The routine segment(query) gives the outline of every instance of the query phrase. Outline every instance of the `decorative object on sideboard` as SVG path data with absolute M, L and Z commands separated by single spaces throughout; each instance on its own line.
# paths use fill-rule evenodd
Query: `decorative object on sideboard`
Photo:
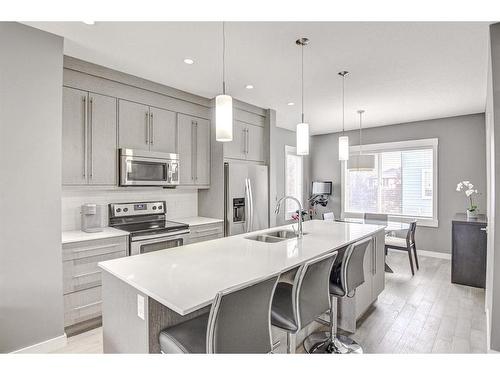
M 338 138 L 339 158 L 340 161 L 345 161 L 349 160 L 349 138 L 345 134 L 345 76 L 350 73 L 347 71 L 342 71 L 337 74 L 342 77 L 342 135 Z
M 458 183 L 456 189 L 457 192 L 463 191 L 468 199 L 469 203 L 469 207 L 467 209 L 466 213 L 468 219 L 474 219 L 478 217 L 479 213 L 478 207 L 474 203 L 473 196 L 478 193 L 478 189 L 474 189 L 474 185 L 468 180 L 465 180 Z
M 304 46 L 309 44 L 309 38 L 301 38 L 296 40 L 296 44 L 301 47 L 301 121 L 296 127 L 296 135 L 297 155 L 309 155 L 309 124 L 305 122 L 304 117 Z
M 222 54 L 222 94 L 216 96 L 215 100 L 216 110 L 216 140 L 219 142 L 229 142 L 233 140 L 233 120 L 232 97 L 226 94 L 225 71 L 225 24 L 223 21 L 222 26 L 222 39 L 223 43 Z
M 103 219 L 103 209 L 101 205 L 87 203 L 81 206 L 81 231 L 91 233 L 97 232 L 101 232 L 103 225 L 102 221 Z

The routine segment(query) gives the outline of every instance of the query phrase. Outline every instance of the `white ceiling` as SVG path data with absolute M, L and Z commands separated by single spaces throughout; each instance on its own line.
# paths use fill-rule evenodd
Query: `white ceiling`
M 345 69 L 351 73 L 346 80 L 346 130 L 358 127 L 356 109 L 365 109 L 364 126 L 376 126 L 482 112 L 485 107 L 487 64 L 487 23 L 432 23 L 378 22 L 374 23 L 318 22 L 231 22 L 226 24 L 226 61 L 227 91 L 236 98 L 259 106 L 276 109 L 278 126 L 293 129 L 300 118 L 300 48 L 294 44 L 298 37 L 307 37 L 312 41 L 305 49 L 305 116 L 314 134 L 341 130 L 341 80 L 337 72 Z M 65 54 L 86 60 L 206 97 L 212 97 L 221 92 L 222 52 L 221 23 L 207 22 L 97 22 L 94 26 L 78 22 L 31 22 L 27 24 L 65 37 Z M 186 56 L 196 61 L 192 66 L 183 62 Z M 253 84 L 254 90 L 246 90 L 246 84 Z M 287 106 L 287 102 L 296 102 L 294 107 Z

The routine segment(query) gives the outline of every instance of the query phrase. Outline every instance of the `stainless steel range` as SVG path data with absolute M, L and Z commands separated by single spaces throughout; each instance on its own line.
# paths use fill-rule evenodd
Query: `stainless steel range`
M 130 255 L 135 255 L 184 245 L 189 232 L 189 225 L 166 220 L 166 201 L 155 201 L 153 202 L 137 202 L 129 203 L 109 204 L 109 226 L 129 232 L 129 247 Z

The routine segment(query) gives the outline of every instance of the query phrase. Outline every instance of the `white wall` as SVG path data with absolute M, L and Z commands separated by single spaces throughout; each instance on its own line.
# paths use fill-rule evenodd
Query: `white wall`
M 8 352 L 27 347 L 63 335 L 62 265 L 61 254 L 61 139 L 63 38 L 16 23 L 0 22 L 0 159 L 2 163 L 0 205 L 0 352 Z
M 65 188 L 62 193 L 62 231 L 80 229 L 81 225 L 81 220 L 80 209 L 82 204 L 87 203 L 93 203 L 106 206 L 104 210 L 103 225 L 108 226 L 108 211 L 107 204 L 112 203 L 165 200 L 167 209 L 167 220 L 173 220 L 184 217 L 197 216 L 198 212 L 198 195 L 196 189 L 154 189 L 141 188 L 109 189 L 83 189 Z

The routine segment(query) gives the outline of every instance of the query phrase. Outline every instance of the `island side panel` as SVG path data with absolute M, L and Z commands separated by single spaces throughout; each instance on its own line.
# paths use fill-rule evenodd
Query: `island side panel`
M 152 298 L 148 298 L 148 310 L 149 330 L 148 334 L 149 338 L 149 353 L 160 353 L 161 351 L 159 341 L 159 335 L 162 330 L 198 316 L 210 312 L 211 305 L 205 307 L 183 316 L 168 308 Z
M 102 302 L 103 338 L 103 353 L 149 353 L 149 349 L 148 324 L 149 324 L 148 297 L 129 285 L 104 270 L 102 271 Z M 144 320 L 138 316 L 138 294 L 144 298 Z

